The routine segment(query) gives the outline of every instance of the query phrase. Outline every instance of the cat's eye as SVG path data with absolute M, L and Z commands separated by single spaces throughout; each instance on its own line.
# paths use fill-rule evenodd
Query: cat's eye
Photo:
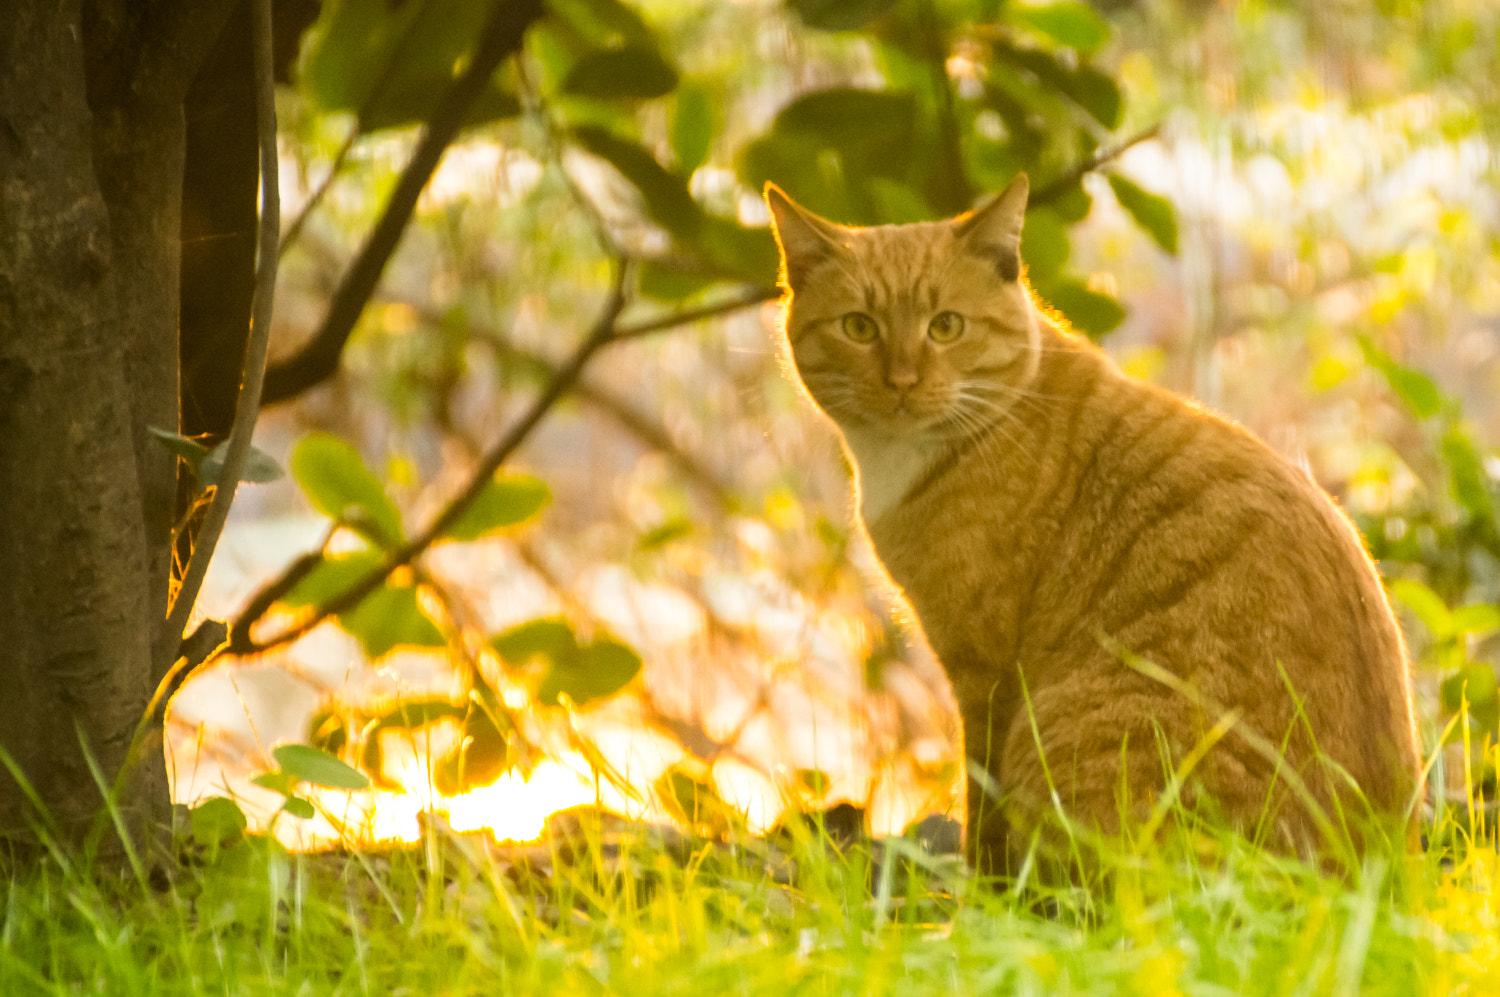
M 865 344 L 873 342 L 878 336 L 878 327 L 875 321 L 869 316 L 863 313 L 851 312 L 842 317 L 842 327 L 845 334 L 848 338 L 857 343 Z
M 936 343 L 950 343 L 958 339 L 964 331 L 964 320 L 962 316 L 950 311 L 945 311 L 934 317 L 929 324 L 929 336 Z

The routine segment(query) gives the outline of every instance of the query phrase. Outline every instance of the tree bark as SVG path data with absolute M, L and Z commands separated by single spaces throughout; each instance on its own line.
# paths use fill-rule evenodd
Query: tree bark
M 172 638 L 163 628 L 170 574 L 176 460 L 148 435 L 146 426 L 177 427 L 177 327 L 184 93 L 203 51 L 222 27 L 225 3 L 111 0 L 8 0 L 0 6 L 0 682 L 0 740 L 65 834 L 77 833 L 100 809 L 103 799 L 84 757 L 84 742 L 107 779 L 116 776 L 155 684 L 153 651 Z M 165 815 L 166 776 L 158 754 L 139 767 L 120 802 L 136 829 Z M 0 833 L 25 835 L 33 815 L 13 780 L 0 774 Z

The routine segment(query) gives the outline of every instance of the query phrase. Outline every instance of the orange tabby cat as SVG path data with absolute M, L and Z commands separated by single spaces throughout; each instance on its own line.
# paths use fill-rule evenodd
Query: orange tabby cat
M 946 222 L 863 228 L 842 227 L 800 208 L 772 184 L 765 188 L 783 258 L 784 332 L 796 372 L 815 403 L 836 424 L 857 475 L 858 511 L 882 564 L 908 601 L 953 683 L 972 771 L 988 771 L 970 783 L 968 840 L 981 866 L 993 869 L 1016 857 L 1053 812 L 1110 834 L 1142 820 L 1175 789 L 1187 806 L 1208 807 L 1233 826 L 1285 850 L 1322 851 L 1341 833 L 1356 841 L 1371 816 L 1400 815 L 1420 781 L 1407 653 L 1376 573 L 1351 522 L 1307 476 L 1241 428 L 1166 391 L 1129 380 L 1096 348 L 1040 311 L 1023 279 L 1018 247 L 1029 185 L 1023 174 L 985 208 Z

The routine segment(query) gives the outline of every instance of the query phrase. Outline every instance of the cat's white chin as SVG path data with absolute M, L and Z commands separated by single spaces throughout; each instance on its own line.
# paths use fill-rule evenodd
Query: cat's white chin
M 848 455 L 856 470 L 858 511 L 867 527 L 874 524 L 902 501 L 941 453 L 941 439 L 934 434 L 924 431 L 918 420 L 913 419 L 895 428 L 874 427 L 842 428 Z

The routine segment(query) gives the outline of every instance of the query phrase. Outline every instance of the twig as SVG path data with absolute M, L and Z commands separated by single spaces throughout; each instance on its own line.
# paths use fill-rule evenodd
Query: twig
M 1082 177 L 1115 159 L 1134 146 L 1157 137 L 1161 127 L 1159 122 L 1135 134 L 1113 146 L 1099 150 L 1061 176 L 1033 192 L 1028 199 L 1028 207 L 1034 207 L 1060 198 L 1076 185 Z
M 314 336 L 293 356 L 271 368 L 266 375 L 266 404 L 289 399 L 335 373 L 341 352 L 403 234 L 420 195 L 496 68 L 504 59 L 519 49 L 526 27 L 541 14 L 542 0 L 496 0 L 479 36 L 468 66 L 446 91 L 428 123 L 381 216 L 335 292 L 322 325 Z
M 280 250 L 283 256 L 297 239 L 309 217 L 323 199 L 340 173 L 355 144 L 365 135 L 364 124 L 379 99 L 383 98 L 397 68 L 407 57 L 413 39 L 419 35 L 417 31 L 411 30 L 402 34 L 376 81 L 357 110 L 353 128 L 337 152 L 325 176 L 301 207 L 282 235 Z M 415 27 L 430 13 L 432 2 L 428 0 L 412 22 Z
M 748 290 L 736 297 L 720 302 L 689 309 L 641 322 L 620 327 L 613 337 L 615 341 L 637 338 L 705 319 L 716 317 L 757 305 L 780 297 L 780 289 L 772 287 L 756 287 Z
M 305 224 L 312 213 L 325 197 L 341 170 L 354 146 L 363 135 L 360 120 L 357 116 L 353 128 L 337 152 L 326 174 L 301 207 L 287 228 L 281 240 L 280 252 L 283 256 L 294 242 L 298 239 Z
M 181 638 L 229 512 L 248 455 L 260 405 L 273 307 L 280 224 L 280 206 L 274 94 L 271 0 L 255 0 L 253 11 L 257 126 L 260 144 L 261 202 L 258 257 L 251 330 L 246 345 L 241 386 L 223 463 L 214 486 L 214 493 L 180 585 L 166 618 L 171 660 L 156 662 L 156 674 L 165 676 L 177 657 Z
M 590 332 L 525 414 L 484 456 L 467 485 L 421 533 L 401 546 L 388 552 L 378 567 L 349 588 L 318 608 L 311 617 L 262 642 L 253 642 L 243 653 L 260 653 L 299 638 L 327 618 L 353 609 L 384 582 L 393 571 L 409 563 L 452 527 L 489 484 L 497 470 L 524 441 L 558 401 L 569 392 L 594 354 L 613 340 L 616 321 L 625 304 L 625 286 L 629 268 L 623 260 L 618 264 L 615 283 L 603 310 Z M 233 630 L 241 630 L 237 620 Z

